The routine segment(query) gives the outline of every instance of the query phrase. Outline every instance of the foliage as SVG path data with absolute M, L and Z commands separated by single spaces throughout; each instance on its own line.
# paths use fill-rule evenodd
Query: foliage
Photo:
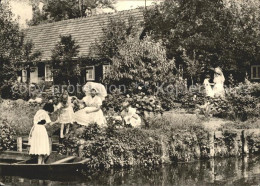
M 174 60 L 167 60 L 165 48 L 163 47 L 161 42 L 157 42 L 153 41 L 149 35 L 140 41 L 133 37 L 126 38 L 126 43 L 120 46 L 118 54 L 111 59 L 112 61 L 111 71 L 107 78 L 110 83 L 114 83 L 118 84 L 123 83 L 127 87 L 131 87 L 136 84 L 140 84 L 148 86 L 150 89 L 150 93 L 156 92 L 156 85 L 159 84 L 170 81 L 174 78 L 173 72 L 175 68 Z
M 242 83 L 233 89 L 235 90 L 229 90 L 227 94 L 227 99 L 231 106 L 229 108 L 234 114 L 235 119 L 238 118 L 244 121 L 250 118 L 257 117 L 259 117 L 260 110 L 259 103 L 260 105 L 259 94 L 259 83 L 249 84 L 242 84 Z
M 12 97 L 10 98 L 15 100 L 18 99 L 28 100 L 31 92 L 30 92 L 27 84 L 25 83 L 15 83 L 17 84 L 13 84 L 12 89 L 11 87 L 12 91 L 11 94 L 8 94 Z
M 73 58 L 78 57 L 79 51 L 79 45 L 77 45 L 75 40 L 73 40 L 71 35 L 67 35 L 69 36 L 60 36 L 60 40 L 55 46 L 55 47 L 52 52 L 52 59 L 54 71 L 55 77 L 56 75 L 55 79 L 58 83 L 63 84 L 63 83 L 67 84 L 69 80 L 80 75 L 80 72 L 78 72 L 77 64 L 80 62 L 74 62 Z M 70 70 L 73 68 L 71 67 L 75 67 L 74 70 Z
M 120 90 L 116 89 L 118 90 L 114 90 L 111 94 L 110 93 L 103 103 L 102 107 L 106 115 L 115 115 L 120 116 L 125 106 L 124 104 L 126 104 L 132 107 L 137 109 L 137 114 L 143 118 L 143 119 L 147 119 L 145 118 L 150 116 L 146 114 L 158 114 L 163 112 L 163 109 L 162 109 L 160 100 L 156 96 L 146 95 L 143 91 L 143 89 L 138 90 L 127 90 L 131 93 L 127 94 L 124 94 L 120 92 Z
M 54 22 L 69 19 L 88 16 L 94 14 L 94 13 L 97 9 L 108 8 L 114 9 L 113 3 L 114 5 L 115 1 L 113 0 L 77 0 L 79 1 L 71 0 L 49 0 L 44 2 L 44 1 L 31 0 L 32 7 L 33 13 L 33 18 L 28 23 L 28 25 L 32 26 L 48 22 Z M 44 4 L 44 5 L 41 11 L 39 8 L 39 4 L 40 2 Z
M 151 142 L 148 138 L 146 132 L 142 132 L 137 129 L 132 129 L 112 130 L 108 129 L 105 131 L 99 128 L 96 124 L 92 124 L 87 127 L 76 127 L 77 129 L 72 132 L 65 138 L 64 145 L 59 152 L 72 154 L 77 152 L 79 147 L 83 146 L 82 156 L 92 158 L 88 165 L 94 168 L 124 167 L 132 166 L 137 160 L 142 161 L 141 163 L 146 164 L 159 163 L 159 156 L 153 155 L 155 143 Z
M 235 120 L 240 120 L 244 121 L 251 118 L 255 118 L 259 117 L 260 110 L 259 103 L 260 105 L 259 94 L 259 83 L 240 83 L 239 85 L 234 87 L 226 88 L 226 94 L 225 98 L 207 98 L 204 93 L 198 89 L 192 89 L 196 91 L 194 92 L 189 91 L 179 97 L 182 104 L 182 107 L 186 108 L 190 108 L 195 109 L 193 108 L 199 107 L 203 109 L 202 106 L 208 103 L 212 110 L 211 114 L 218 117 Z
M 25 62 L 30 62 L 38 57 L 42 54 L 38 51 L 33 51 L 34 46 L 32 42 L 24 40 L 24 34 L 19 30 L 19 26 L 15 19 L 13 21 L 13 15 L 10 10 L 8 4 L 2 3 L 0 5 L 0 50 L 0 80 L 1 78 L 0 87 L 0 91 L 2 88 L 2 94 L 6 94 L 3 96 L 8 96 L 8 93 L 10 93 L 12 84 L 16 79 L 17 75 L 17 71 L 21 70 L 23 65 L 19 65 L 18 63 Z
M 251 134 L 246 137 L 246 139 L 248 143 L 249 154 L 250 153 L 258 153 L 259 155 L 260 151 L 260 137 L 258 133 L 256 132 L 257 133 L 252 132 Z
M 129 103 L 132 107 L 137 109 L 137 114 L 141 115 L 143 118 L 146 117 L 145 113 L 154 113 L 154 114 L 158 113 L 162 113 L 163 111 L 163 110 L 161 106 L 160 100 L 155 96 L 148 96 L 144 94 L 146 93 L 140 92 L 139 94 L 135 94 L 131 95 L 130 93 L 129 97 L 128 97 L 124 100 Z
M 186 67 L 187 74 L 189 74 L 191 78 L 192 84 L 193 86 L 194 82 L 194 78 L 199 77 L 203 69 L 203 62 L 202 64 L 200 63 L 199 62 L 196 58 L 198 57 L 196 57 L 196 53 L 197 52 L 193 51 L 193 55 L 191 59 L 187 54 L 185 49 L 183 49 L 183 53 L 182 58 Z
M 178 78 L 176 78 L 175 81 L 170 82 L 169 84 L 165 84 L 162 86 L 162 90 L 158 91 L 157 96 L 159 99 L 161 103 L 163 109 L 167 111 L 171 110 L 171 109 L 180 107 L 181 105 L 180 106 L 181 99 L 180 99 L 184 94 L 188 92 L 187 81 L 187 80 L 180 77 Z
M 236 75 L 234 78 L 242 81 L 245 73 L 250 62 L 255 62 L 259 60 L 259 43 L 257 42 L 259 39 L 259 3 L 254 3 L 254 1 L 229 1 L 226 3 L 222 0 L 213 1 L 207 0 L 194 1 L 190 0 L 186 1 L 176 0 L 177 1 L 167 0 L 161 4 L 147 10 L 145 14 L 145 27 L 148 32 L 152 32 L 152 35 L 155 40 L 163 40 L 163 43 L 167 50 L 167 58 L 175 58 L 177 66 L 181 64 L 185 67 L 184 74 L 187 78 L 189 75 L 184 60 L 182 56 L 185 48 L 187 56 L 192 56 L 195 50 L 198 63 L 205 66 L 203 72 L 208 70 L 210 66 L 218 65 L 223 67 L 224 71 L 228 71 L 232 70 Z
M 81 156 L 90 158 L 89 166 L 93 168 L 127 167 L 135 165 L 152 166 L 159 165 L 167 159 L 174 161 L 186 161 L 200 158 L 200 150 L 206 150 L 205 154 L 208 154 L 208 134 L 200 124 L 199 120 L 189 117 L 180 115 L 176 115 L 173 117 L 168 117 L 172 115 L 168 115 L 160 119 L 154 118 L 154 124 L 150 123 L 150 128 L 146 130 L 143 129 L 121 128 L 108 127 L 107 129 L 101 129 L 95 123 L 88 126 L 80 126 L 74 125 L 74 129 L 67 135 L 63 145 L 60 147 L 59 152 L 67 155 L 71 154 L 76 155 L 79 150 Z M 206 157 L 206 155 L 202 155 L 202 157 Z
M 14 129 L 16 133 L 16 135 L 20 136 L 29 135 L 31 128 L 33 125 L 33 120 L 34 116 L 38 110 L 42 108 L 44 103 L 40 104 L 30 104 L 29 102 L 19 99 L 17 100 L 3 100 L 3 101 L 0 105 L 0 118 L 7 121 L 8 125 Z M 56 116 L 52 116 L 50 117 L 54 117 Z
M 222 127 L 223 130 L 228 129 L 228 130 L 233 129 L 259 129 L 260 127 L 260 121 L 259 119 L 255 120 L 257 119 L 249 119 L 249 120 L 242 122 L 238 121 L 232 122 L 228 122 L 224 125 Z
M 0 28 L 0 59 L 1 63 L 0 64 L 0 80 L 1 78 L 0 86 L 1 88 L 4 84 L 8 84 L 9 81 L 14 81 L 12 80 L 16 78 L 15 70 L 15 64 L 16 60 L 19 55 L 20 48 L 21 46 L 21 34 L 19 30 L 19 27 L 17 22 L 12 20 L 13 15 L 7 5 L 1 2 L 0 7 L 0 23 L 1 21 Z
M 1 133 L 0 138 L 0 153 L 1 151 L 10 150 L 15 150 L 15 146 L 16 140 L 15 141 L 16 135 L 15 130 L 12 128 L 6 120 L 2 120 L 1 118 L 0 123 L 0 129 Z
M 104 101 L 103 100 L 102 108 L 105 114 L 110 112 L 111 113 L 117 113 L 119 114 L 122 110 L 122 103 L 124 103 L 126 98 L 126 95 L 122 93 L 119 89 L 115 89 L 109 94 L 108 95 Z
M 130 36 L 136 36 L 140 25 L 137 25 L 136 22 L 137 21 L 134 17 L 130 16 L 127 19 L 127 21 L 122 18 L 114 19 L 110 18 L 107 26 L 102 28 L 103 32 L 102 37 L 97 41 L 96 42 L 92 49 L 91 53 L 92 57 L 99 56 L 102 58 L 111 60 L 115 55 L 118 55 L 119 49 L 125 42 L 126 44 L 126 39 Z

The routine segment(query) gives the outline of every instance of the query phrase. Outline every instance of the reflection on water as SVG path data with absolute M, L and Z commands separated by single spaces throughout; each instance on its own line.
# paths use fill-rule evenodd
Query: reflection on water
M 19 176 L 0 176 L 0 182 L 1 182 L 7 185 L 13 184 L 18 185 L 88 185 L 227 185 L 260 185 L 260 156 L 254 156 L 256 157 L 244 158 L 237 158 L 221 159 L 205 161 L 201 161 L 190 163 L 182 163 L 171 165 L 167 165 L 151 169 L 139 168 L 135 168 L 127 170 L 113 170 L 91 173 L 87 173 L 84 175 L 75 174 L 65 175 L 45 175 L 44 180 L 32 179 L 33 175 Z

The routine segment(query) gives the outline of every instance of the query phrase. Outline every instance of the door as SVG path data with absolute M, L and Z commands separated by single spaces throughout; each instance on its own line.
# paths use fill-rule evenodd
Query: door
M 22 82 L 25 82 L 23 83 L 27 82 L 27 70 L 22 70 Z
M 30 82 L 33 83 L 38 83 L 38 67 L 31 67 L 30 70 Z
M 50 65 L 46 64 L 45 67 L 45 81 L 53 81 L 52 68 Z

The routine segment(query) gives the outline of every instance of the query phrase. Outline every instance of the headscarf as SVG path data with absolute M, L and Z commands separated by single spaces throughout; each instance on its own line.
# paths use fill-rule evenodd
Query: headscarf
M 106 89 L 103 84 L 92 82 L 87 82 L 83 87 L 83 91 L 85 92 L 86 96 L 91 94 L 91 90 L 94 89 L 96 92 L 98 97 L 99 96 L 103 102 L 103 100 L 104 100 L 107 95 L 107 93 Z
M 222 71 L 220 67 L 218 67 L 214 69 L 215 73 L 214 76 L 214 80 L 215 82 L 215 78 L 220 78 L 221 82 L 223 82 L 224 84 L 225 78 Z

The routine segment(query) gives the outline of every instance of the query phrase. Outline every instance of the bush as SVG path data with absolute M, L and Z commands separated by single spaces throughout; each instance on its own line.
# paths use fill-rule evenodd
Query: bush
M 204 93 L 202 93 L 193 88 L 193 92 L 190 91 L 183 94 L 179 95 L 180 101 L 182 103 L 182 107 L 194 111 L 197 105 L 203 105 L 209 102 L 209 104 L 212 108 L 212 112 L 213 116 L 227 119 L 238 120 L 244 121 L 252 118 L 256 118 L 260 116 L 260 106 L 259 91 L 260 83 L 242 83 L 237 86 L 227 89 L 226 90 L 226 94 L 225 98 L 207 98 Z
M 27 102 L 20 99 L 14 101 L 12 100 L 3 100 L 3 101 L 0 105 L 0 118 L 6 120 L 9 125 L 14 129 L 15 129 L 17 135 L 19 136 L 29 135 L 30 130 L 33 125 L 33 120 L 34 116 L 39 109 L 42 108 L 42 105 L 34 104 L 36 105 L 31 105 Z
M 87 126 L 73 125 L 73 128 L 65 138 L 64 143 L 59 150 L 60 153 L 68 155 L 77 155 L 80 150 L 81 156 L 91 159 L 89 166 L 96 168 L 123 167 L 128 167 L 134 165 L 153 166 L 158 165 L 164 162 L 168 159 L 174 161 L 186 161 L 200 158 L 200 150 L 205 151 L 204 157 L 208 157 L 208 134 L 200 124 L 199 120 L 194 120 L 194 116 L 184 116 L 178 115 L 171 117 L 167 115 L 160 119 L 156 118 L 153 119 L 153 124 L 151 123 L 149 129 L 127 128 L 119 128 L 109 127 L 106 129 L 101 129 L 98 125 L 94 124 Z
M 82 126 L 73 127 L 75 129 L 69 133 L 64 141 L 64 145 L 60 148 L 59 152 L 63 154 L 69 154 L 76 155 L 81 146 L 83 147 L 82 156 L 92 159 L 90 160 L 89 165 L 94 168 L 124 167 L 132 166 L 132 165 L 141 163 L 145 165 L 153 165 L 160 164 L 160 152 L 157 150 L 160 145 L 160 141 L 158 140 L 158 136 L 154 133 L 138 129 L 116 129 L 112 128 L 104 129 L 100 129 L 96 124 L 92 124 L 86 127 Z
M 120 93 L 120 91 L 119 90 L 115 90 L 111 95 L 110 93 L 104 102 L 103 101 L 103 106 L 105 114 L 114 113 L 118 113 L 116 114 L 120 115 L 120 113 L 123 109 L 123 103 L 128 102 L 132 107 L 137 109 L 137 114 L 144 118 L 145 116 L 145 112 L 152 113 L 162 113 L 163 111 L 160 100 L 155 96 L 147 95 L 140 90 L 134 93 L 127 94 L 127 95 Z
M 16 100 L 19 99 L 28 100 L 30 96 L 29 93 L 30 95 L 29 86 L 25 83 L 17 83 L 13 84 L 13 85 L 11 89 L 11 93 L 12 99 Z
M 16 139 L 16 134 L 15 130 L 11 127 L 7 120 L 0 120 L 0 129 L 1 133 L 0 138 L 0 151 L 10 150 L 14 150 L 15 149 Z

